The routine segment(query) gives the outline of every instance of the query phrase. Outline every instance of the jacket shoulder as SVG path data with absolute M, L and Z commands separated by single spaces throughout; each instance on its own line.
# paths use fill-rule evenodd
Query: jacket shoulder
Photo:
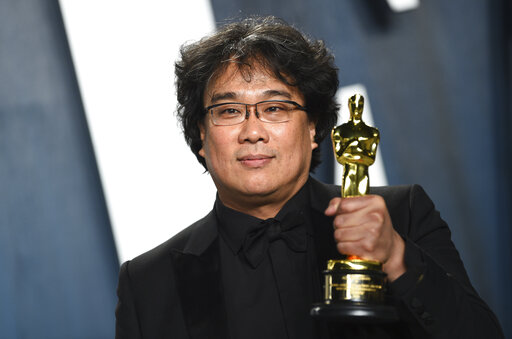
M 159 272 L 158 268 L 164 265 L 170 264 L 172 251 L 184 252 L 192 238 L 193 240 L 197 234 L 201 234 L 204 229 L 208 227 L 214 217 L 211 211 L 208 215 L 190 225 L 166 241 L 152 249 L 124 263 L 123 265 L 129 265 L 130 274 L 132 277 L 140 274 L 144 275 L 153 269 Z
M 386 202 L 389 208 L 394 207 L 394 205 L 402 205 L 410 200 L 412 193 L 416 188 L 422 190 L 419 185 L 399 185 L 395 186 L 386 186 L 370 187 L 370 194 L 373 194 L 382 196 Z

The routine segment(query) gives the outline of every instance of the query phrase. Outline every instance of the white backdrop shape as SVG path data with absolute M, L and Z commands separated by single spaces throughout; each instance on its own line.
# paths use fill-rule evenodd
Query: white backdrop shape
M 209 0 L 171 1 L 100 0 L 79 1 L 60 0 L 62 12 L 102 182 L 120 263 L 156 246 L 204 215 L 213 207 L 215 188 L 211 180 L 186 145 L 175 117 L 174 61 L 178 58 L 179 46 L 185 42 L 198 39 L 214 29 L 214 20 Z

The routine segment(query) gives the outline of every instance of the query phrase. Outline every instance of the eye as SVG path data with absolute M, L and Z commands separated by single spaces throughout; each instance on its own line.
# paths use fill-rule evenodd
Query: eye
M 236 115 L 241 114 L 241 111 L 235 108 L 227 107 L 229 108 L 224 108 L 221 110 L 219 112 L 220 115 Z
M 285 107 L 287 106 L 282 103 L 268 103 L 268 104 L 264 106 L 264 112 L 271 113 L 277 113 L 289 110 Z
M 213 114 L 219 118 L 224 119 L 228 119 L 236 117 L 238 117 L 243 114 L 244 107 L 240 105 L 232 104 L 228 104 L 226 105 L 222 105 L 215 108 Z

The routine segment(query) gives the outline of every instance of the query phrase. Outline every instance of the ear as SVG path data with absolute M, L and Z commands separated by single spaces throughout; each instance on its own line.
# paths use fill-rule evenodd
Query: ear
M 205 158 L 204 144 L 205 136 L 206 131 L 205 130 L 204 122 L 200 122 L 199 121 L 198 126 L 200 133 L 200 137 L 202 142 L 202 146 L 198 153 L 204 158 Z
M 311 143 L 311 149 L 313 150 L 317 148 L 318 146 L 317 142 L 315 141 L 316 131 L 316 123 L 312 121 L 310 121 L 309 124 L 309 128 Z

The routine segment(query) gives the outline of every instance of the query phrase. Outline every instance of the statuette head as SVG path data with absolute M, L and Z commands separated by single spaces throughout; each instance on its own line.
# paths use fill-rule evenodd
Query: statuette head
M 362 116 L 362 114 L 364 107 L 364 98 L 363 96 L 359 94 L 355 94 L 348 99 L 348 105 L 350 113 L 350 118 L 360 120 Z

